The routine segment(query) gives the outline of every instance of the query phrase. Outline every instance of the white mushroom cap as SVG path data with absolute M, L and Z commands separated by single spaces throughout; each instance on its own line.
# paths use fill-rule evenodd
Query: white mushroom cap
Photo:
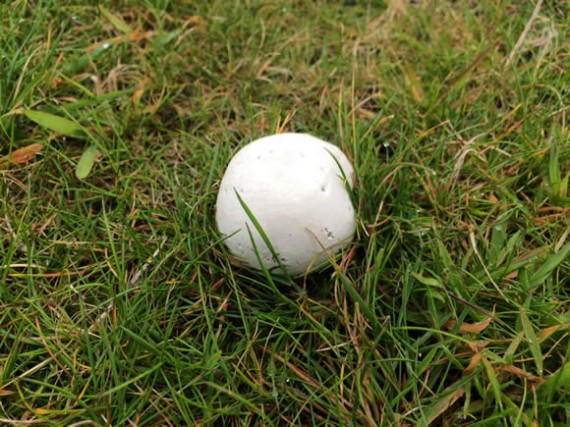
M 298 275 L 322 264 L 333 254 L 351 242 L 355 232 L 355 212 L 345 184 L 345 176 L 352 188 L 354 177 L 353 167 L 338 147 L 307 134 L 285 133 L 258 139 L 245 146 L 232 158 L 222 179 L 217 199 L 216 218 L 218 229 L 226 238 L 225 243 L 235 257 L 249 266 L 260 269 L 260 265 L 248 231 L 248 226 L 264 266 L 271 271 L 280 272 L 279 264 L 275 259 L 238 198 L 236 191 L 262 228 L 283 265 L 291 275 Z

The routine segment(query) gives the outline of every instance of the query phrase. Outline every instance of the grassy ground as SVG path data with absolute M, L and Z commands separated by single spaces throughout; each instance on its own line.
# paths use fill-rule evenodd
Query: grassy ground
M 566 1 L 465 0 L 455 1 L 199 1 L 152 0 L 110 1 L 102 9 L 88 1 L 16 0 L 0 4 L 0 424 L 85 425 L 482 425 L 567 426 L 570 422 L 570 277 L 569 196 L 570 152 L 568 110 L 570 95 L 569 7 Z M 359 236 L 339 266 L 275 288 L 256 272 L 233 267 L 214 227 L 214 204 L 220 177 L 232 153 L 253 138 L 284 130 L 308 132 L 339 145 L 354 162 L 359 181 L 355 195 Z

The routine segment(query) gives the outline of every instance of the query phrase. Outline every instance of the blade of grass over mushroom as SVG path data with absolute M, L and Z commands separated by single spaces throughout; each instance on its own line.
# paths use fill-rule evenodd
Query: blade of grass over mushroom
M 287 304 L 294 305 L 277 287 L 273 276 L 265 264 L 265 261 L 260 253 L 260 252 L 255 241 L 255 238 L 248 224 L 246 224 L 246 227 L 248 235 L 252 244 L 253 249 L 256 256 L 262 273 L 270 286 L 275 293 L 279 296 L 281 300 L 287 303 Z
M 327 150 L 327 151 L 334 161 L 338 167 L 339 171 L 340 169 L 342 179 L 346 186 L 352 199 L 353 194 L 353 190 L 352 189 L 353 185 L 352 180 L 348 178 L 344 169 L 335 155 L 329 150 Z
M 251 210 L 240 195 L 237 190 L 234 189 L 235 194 L 241 206 L 244 210 L 252 223 L 255 229 L 262 239 L 264 243 L 270 252 L 273 259 L 278 265 L 282 274 L 287 280 L 289 282 L 294 285 L 294 283 L 291 278 L 286 268 L 281 261 L 279 255 L 274 248 L 269 238 L 263 229 L 263 228 Z M 252 243 L 254 243 L 253 237 L 250 232 L 250 239 L 252 239 Z M 259 264 L 263 266 L 263 261 Z M 259 253 L 255 253 L 259 257 Z

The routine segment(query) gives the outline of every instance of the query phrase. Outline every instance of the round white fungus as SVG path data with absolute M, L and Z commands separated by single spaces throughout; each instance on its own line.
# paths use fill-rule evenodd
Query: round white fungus
M 334 254 L 352 241 L 355 231 L 355 213 L 346 185 L 346 181 L 352 187 L 354 179 L 354 168 L 338 147 L 307 134 L 285 133 L 258 139 L 245 146 L 232 158 L 222 179 L 217 199 L 216 218 L 218 229 L 225 238 L 225 243 L 233 256 L 242 262 L 257 269 L 261 268 L 259 259 L 270 272 L 281 273 L 280 263 L 292 275 L 299 275 L 321 265 Z M 267 245 L 263 233 L 273 249 Z M 274 252 L 279 260 L 275 259 Z

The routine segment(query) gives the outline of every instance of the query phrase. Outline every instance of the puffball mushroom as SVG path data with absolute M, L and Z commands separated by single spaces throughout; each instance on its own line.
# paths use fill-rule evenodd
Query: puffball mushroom
M 217 227 L 225 238 L 224 242 L 233 256 L 247 265 L 257 269 L 261 269 L 260 260 L 269 271 L 279 273 L 282 265 L 290 275 L 297 276 L 323 264 L 333 255 L 351 242 L 355 232 L 355 212 L 345 183 L 352 187 L 354 179 L 354 169 L 347 158 L 338 147 L 307 134 L 285 133 L 261 138 L 250 143 L 237 152 L 230 162 L 222 179 L 217 199 L 216 214 Z M 269 241 L 273 250 L 266 244 L 259 227 Z M 272 254 L 277 254 L 278 262 Z

